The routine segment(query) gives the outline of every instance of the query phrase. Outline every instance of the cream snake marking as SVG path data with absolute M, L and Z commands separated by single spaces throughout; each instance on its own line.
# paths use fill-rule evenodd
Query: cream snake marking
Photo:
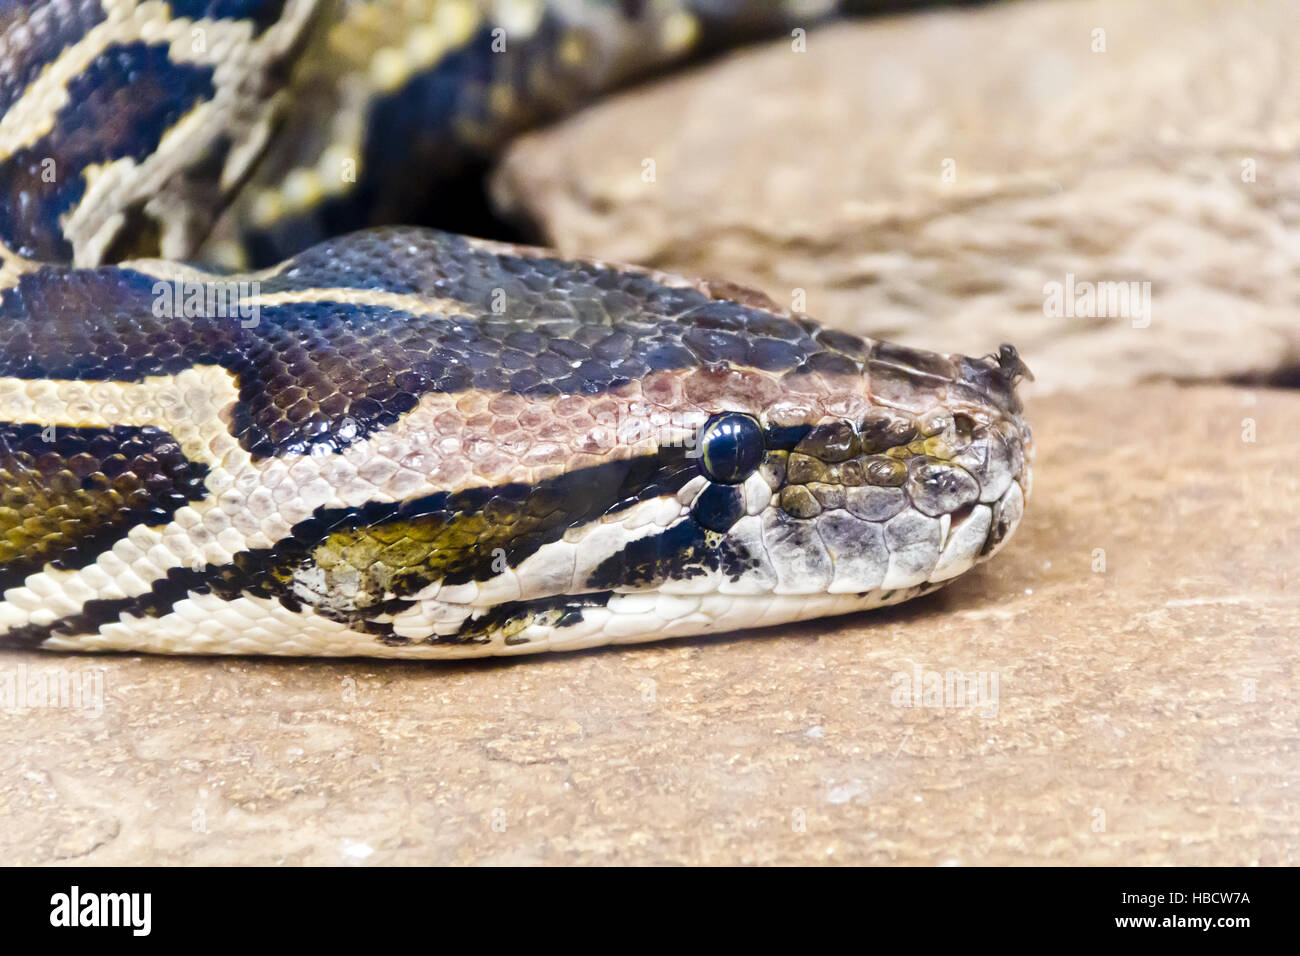
M 294 108 L 299 69 L 336 24 L 374 4 L 59 0 L 20 8 L 0 0 L 0 164 L 7 164 L 0 224 L 0 646 L 161 652 L 445 658 L 560 650 L 760 626 L 893 604 L 935 589 L 999 550 L 1018 523 L 1029 488 L 1031 439 L 1014 387 L 1027 372 L 1010 346 L 981 359 L 921 352 L 826 329 L 740 288 L 419 228 L 381 227 L 321 241 L 273 266 L 241 272 L 113 253 L 143 250 L 200 258 L 218 207 L 234 203 L 215 227 L 229 250 L 332 202 L 326 232 L 350 200 L 384 193 L 361 166 L 355 185 L 286 186 L 295 202 L 254 199 L 261 152 L 333 155 L 325 142 L 277 146 L 276 137 L 300 128 L 274 111 Z M 421 12 L 440 28 L 405 55 L 330 98 L 351 103 L 364 139 L 386 96 L 405 96 L 432 71 L 454 92 L 475 40 L 493 36 L 478 6 L 452 3 Z M 638 50 L 637 64 L 657 62 L 630 39 L 692 6 L 508 4 L 540 61 L 581 74 L 579 57 L 554 53 L 577 34 L 589 50 Z M 432 98 L 413 127 L 462 142 L 500 137 L 520 120 L 479 116 L 462 137 L 463 105 Z M 600 79 L 569 80 L 570 102 L 638 69 L 603 58 Z M 474 82 L 514 84 L 521 64 L 512 62 Z M 196 28 L 226 41 L 220 56 L 193 43 Z M 260 228 L 240 219 L 247 201 L 260 208 Z M 303 232 L 289 227 L 274 231 L 273 247 Z

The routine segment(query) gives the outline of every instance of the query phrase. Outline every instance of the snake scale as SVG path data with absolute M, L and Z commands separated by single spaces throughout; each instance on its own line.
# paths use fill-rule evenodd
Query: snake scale
M 783 31 L 828 12 L 831 4 L 553 0 L 0 0 L 0 648 L 443 658 L 560 650 L 760 626 L 893 604 L 935 589 L 998 551 L 1018 524 L 1029 488 L 1032 442 L 1015 386 L 1028 373 L 1010 345 L 983 359 L 925 352 L 834 331 L 739 287 L 400 224 L 409 219 L 432 224 L 455 173 L 487 159 L 518 131 L 691 53 L 737 36 Z

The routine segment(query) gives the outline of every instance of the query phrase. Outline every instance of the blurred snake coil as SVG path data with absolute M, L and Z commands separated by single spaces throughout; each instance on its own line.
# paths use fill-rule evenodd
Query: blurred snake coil
M 983 359 L 925 352 L 834 331 L 739 287 L 407 225 L 438 220 L 458 180 L 520 132 L 676 61 L 746 38 L 780 34 L 834 12 L 832 3 L 543 0 L 0 0 L 0 647 L 82 651 L 453 658 L 569 649 L 755 627 L 894 604 L 932 591 L 998 551 L 1018 524 L 1029 489 L 1032 441 L 1015 388 L 1028 373 L 1010 345 Z

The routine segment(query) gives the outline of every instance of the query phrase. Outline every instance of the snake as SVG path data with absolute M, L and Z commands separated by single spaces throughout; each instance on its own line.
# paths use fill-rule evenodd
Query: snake
M 463 182 L 522 131 L 665 67 L 740 38 L 779 35 L 833 12 L 834 3 L 548 0 L 0 0 L 0 647 L 8 649 L 435 659 L 527 654 L 768 627 L 896 604 L 936 590 L 1000 551 L 1020 523 L 1031 484 L 1032 436 L 1017 389 L 1030 373 L 1010 344 L 980 358 L 922 350 L 833 329 L 740 285 L 447 231 L 438 211 L 453 208 Z

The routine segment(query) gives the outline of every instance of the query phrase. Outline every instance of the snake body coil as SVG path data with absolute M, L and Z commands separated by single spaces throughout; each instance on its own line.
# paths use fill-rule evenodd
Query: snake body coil
M 276 248 L 386 201 L 372 161 L 339 185 L 319 173 L 337 158 L 337 143 L 304 142 L 296 90 L 333 26 L 375 5 L 328 10 L 311 3 L 54 1 L 18 10 L 0 1 L 0 164 L 8 163 L 0 221 L 0 646 L 169 652 L 458 657 L 572 648 L 756 626 L 895 603 L 936 588 L 998 550 L 1018 523 L 1028 489 L 1030 437 L 1014 387 L 1025 370 L 1009 345 L 987 359 L 927 353 L 827 330 L 743 289 L 423 229 L 381 227 L 322 241 L 274 266 L 245 272 L 177 263 L 172 256 L 223 260 L 221 249 Z M 366 78 L 325 93 L 359 138 L 431 71 L 450 84 L 492 30 L 454 19 L 473 4 L 432 4 L 426 47 L 408 43 L 407 60 L 430 59 L 424 73 L 372 51 Z M 570 101 L 654 62 L 628 35 L 591 28 L 586 47 L 606 51 L 599 79 L 579 84 L 559 15 L 537 3 L 513 5 L 532 12 L 523 53 L 569 70 Z M 465 146 L 464 109 L 424 95 L 413 151 Z M 453 82 L 453 90 L 518 81 L 519 60 Z M 318 183 L 295 183 L 283 157 L 316 150 Z M 520 121 L 499 117 L 470 131 L 493 142 Z M 195 29 L 226 44 L 193 52 Z M 614 16 L 597 3 L 587 25 Z M 45 158 L 59 171 L 42 183 Z

